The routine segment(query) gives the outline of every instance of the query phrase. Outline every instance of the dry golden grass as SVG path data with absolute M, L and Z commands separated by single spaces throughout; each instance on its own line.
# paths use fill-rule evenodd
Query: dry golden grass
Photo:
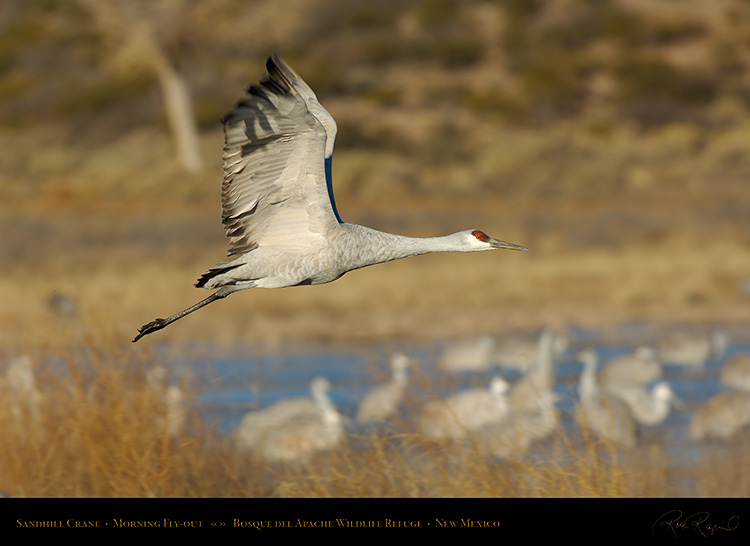
M 692 487 L 686 494 L 701 496 L 741 496 L 750 494 L 750 472 L 740 460 L 743 450 L 709 451 L 704 459 L 692 465 L 676 465 L 667 454 L 667 447 L 656 441 L 629 454 L 596 439 L 587 430 L 562 432 L 533 447 L 533 457 L 510 461 L 487 458 L 471 443 L 454 444 L 431 441 L 412 431 L 409 414 L 390 429 L 371 432 L 349 432 L 338 449 L 317 455 L 302 463 L 269 464 L 235 450 L 229 438 L 220 435 L 198 415 L 196 400 L 203 387 L 185 379 L 180 385 L 184 395 L 184 426 L 171 436 L 165 427 L 166 409 L 164 395 L 149 382 L 149 371 L 159 364 L 144 350 L 134 351 L 113 338 L 93 340 L 87 335 L 78 338 L 78 349 L 57 354 L 57 358 L 43 360 L 43 351 L 31 355 L 40 399 L 36 405 L 20 404 L 15 411 L 7 403 L 0 406 L 3 441 L 0 445 L 0 490 L 13 497 L 543 497 L 657 497 L 686 495 L 680 480 L 691 479 Z M 415 401 L 406 401 L 410 412 Z
M 37 368 L 37 384 L 42 397 L 36 407 L 24 407 L 21 415 L 13 414 L 5 404 L 0 413 L 0 420 L 7 436 L 0 449 L 4 473 L 1 488 L 11 496 L 44 497 L 131 497 L 214 496 L 223 494 L 216 481 L 226 485 L 232 478 L 222 470 L 233 455 L 222 447 L 222 441 L 206 427 L 195 437 L 194 424 L 191 399 L 186 402 L 189 429 L 170 439 L 165 426 L 166 408 L 163 396 L 145 383 L 145 363 L 132 361 L 132 355 L 108 351 L 104 353 L 96 346 L 88 346 L 73 354 L 64 355 L 55 370 Z M 224 475 L 217 481 L 217 473 Z

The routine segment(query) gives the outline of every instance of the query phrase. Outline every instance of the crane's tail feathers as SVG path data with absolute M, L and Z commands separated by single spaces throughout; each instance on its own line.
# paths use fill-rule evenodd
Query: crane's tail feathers
M 219 263 L 217 266 L 210 269 L 205 273 L 196 281 L 195 286 L 199 288 L 203 288 L 212 289 L 217 287 L 215 286 L 211 286 L 210 281 L 216 277 L 225 273 L 241 265 L 240 263 L 235 263 L 229 262 L 227 263 Z

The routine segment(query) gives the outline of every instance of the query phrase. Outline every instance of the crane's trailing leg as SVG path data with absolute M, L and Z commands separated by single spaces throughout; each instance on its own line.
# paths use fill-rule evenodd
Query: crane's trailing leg
M 158 318 L 144 325 L 138 329 L 138 334 L 131 342 L 136 342 L 141 338 L 146 335 L 164 328 L 173 322 L 217 300 L 222 299 L 240 288 L 233 286 L 225 286 L 198 303 L 165 319 Z

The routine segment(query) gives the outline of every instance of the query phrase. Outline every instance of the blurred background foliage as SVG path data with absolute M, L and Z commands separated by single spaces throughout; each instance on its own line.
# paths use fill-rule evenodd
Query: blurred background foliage
M 623 248 L 690 249 L 699 261 L 701 249 L 723 244 L 717 255 L 746 253 L 750 242 L 750 0 L 138 0 L 4 0 L 0 4 L 0 227 L 12 235 L 0 243 L 0 254 L 17 268 L 40 262 L 87 276 L 104 261 L 130 268 L 148 258 L 174 260 L 179 267 L 205 268 L 205 255 L 224 253 L 218 210 L 222 136 L 219 119 L 263 73 L 265 58 L 277 50 L 309 84 L 339 124 L 334 166 L 337 202 L 345 220 L 414 235 L 428 235 L 476 226 L 541 252 L 597 249 L 616 252 Z M 724 259 L 721 276 L 707 268 L 680 301 L 731 301 L 747 272 L 744 262 Z M 647 293 L 633 300 L 658 302 L 663 290 L 644 281 Z M 564 287 L 549 294 L 564 301 Z M 623 265 L 613 255 L 612 270 Z
M 154 57 L 163 56 L 187 86 L 199 131 L 215 132 L 219 119 L 248 83 L 259 78 L 267 54 L 278 50 L 306 79 L 342 125 L 336 150 L 350 152 L 356 180 L 340 181 L 362 191 L 377 179 L 362 175 L 362 151 L 394 164 L 395 180 L 376 191 L 413 192 L 428 184 L 430 191 L 473 192 L 499 183 L 503 192 L 602 193 L 629 185 L 685 185 L 685 173 L 638 174 L 619 168 L 590 180 L 583 164 L 627 141 L 637 149 L 611 151 L 616 162 L 649 161 L 653 146 L 639 150 L 637 144 L 654 138 L 663 162 L 678 154 L 703 154 L 716 164 L 695 183 L 729 184 L 748 175 L 750 163 L 739 141 L 714 151 L 714 141 L 740 128 L 746 136 L 750 98 L 750 3 L 745 0 L 552 0 L 293 0 L 274 2 L 260 0 L 160 1 L 33 0 L 0 3 L 0 129 L 5 146 L 2 162 L 3 187 L 24 193 L 40 191 L 51 177 L 58 189 L 68 176 L 90 176 L 89 184 L 102 184 L 109 175 L 121 182 L 116 169 L 140 154 L 158 176 L 166 175 L 177 154 L 167 145 L 152 145 L 168 134 L 163 95 L 153 70 Z M 568 126 L 568 138 L 539 139 L 534 149 L 504 157 L 503 149 L 514 148 L 515 132 Z M 540 159 L 553 166 L 542 180 L 518 183 L 522 162 Z M 422 170 L 425 166 L 467 167 L 447 169 L 445 180 L 433 184 Z M 575 163 L 583 176 L 561 177 L 559 171 Z M 182 192 L 191 193 L 191 182 L 182 181 Z M 208 150 L 205 158 L 215 163 L 216 152 Z

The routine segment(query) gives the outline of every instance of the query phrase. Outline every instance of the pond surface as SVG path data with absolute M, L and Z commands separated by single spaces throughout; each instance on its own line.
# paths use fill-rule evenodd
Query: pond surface
M 247 351 L 240 357 L 216 359 L 180 359 L 174 369 L 191 374 L 205 389 L 199 399 L 200 409 L 212 425 L 227 434 L 234 430 L 247 412 L 263 408 L 279 400 L 296 397 L 309 397 L 309 382 L 318 375 L 326 378 L 333 384 L 329 395 L 339 411 L 353 421 L 358 405 L 371 388 L 389 379 L 389 360 L 394 353 L 403 352 L 416 361 L 416 370 L 410 375 L 419 375 L 422 381 L 411 381 L 407 396 L 411 398 L 413 408 L 431 395 L 447 396 L 465 388 L 486 385 L 492 375 L 502 375 L 512 383 L 522 376 L 520 372 L 498 368 L 474 372 L 449 373 L 438 369 L 438 362 L 448 343 L 421 344 L 413 343 L 381 343 L 342 348 L 329 345 L 289 345 L 277 351 Z M 665 422 L 656 427 L 641 427 L 644 439 L 660 437 L 664 444 L 673 447 L 672 454 L 685 461 L 700 456 L 702 446 L 691 443 L 687 435 L 692 410 L 726 388 L 719 383 L 718 372 L 727 360 L 738 353 L 750 353 L 750 339 L 743 338 L 743 331 L 729 332 L 730 344 L 722 356 L 708 360 L 703 371 L 697 372 L 679 365 L 665 364 L 663 380 L 667 380 L 686 407 L 679 411 L 673 410 Z M 604 336 L 592 331 L 572 330 L 567 332 L 569 346 L 555 367 L 555 390 L 560 396 L 557 403 L 565 430 L 573 433 L 578 426 L 574 416 L 579 377 L 583 367 L 576 355 L 582 347 L 594 347 L 600 358 L 600 369 L 613 357 L 630 352 L 637 345 L 654 341 L 647 325 L 633 325 L 621 329 L 616 336 Z M 430 391 L 423 389 L 425 377 L 430 381 Z

